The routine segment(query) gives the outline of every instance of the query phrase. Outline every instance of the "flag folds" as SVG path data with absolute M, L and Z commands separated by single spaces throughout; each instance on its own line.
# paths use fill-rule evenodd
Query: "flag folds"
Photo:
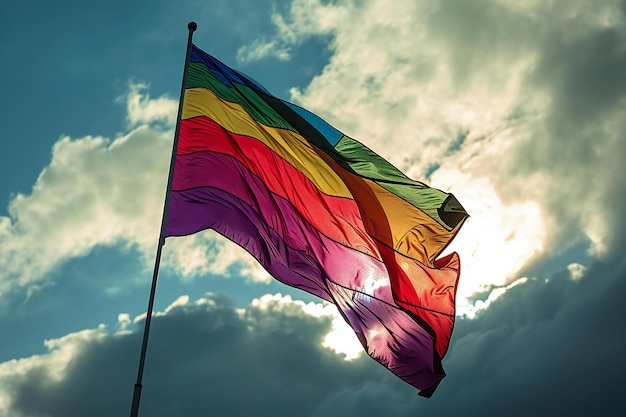
M 430 396 L 444 376 L 441 361 L 446 352 L 454 323 L 456 289 L 459 276 L 459 259 L 456 253 L 438 257 L 458 231 L 467 216 L 463 208 L 453 196 L 411 179 L 364 145 L 340 132 L 312 113 L 272 95 L 254 80 L 227 66 L 193 45 L 188 68 L 167 223 L 166 236 L 189 235 L 205 229 L 213 229 L 249 251 L 274 278 L 286 284 L 306 291 L 334 304 L 355 332 L 368 354 L 399 377 L 421 390 L 420 395 Z

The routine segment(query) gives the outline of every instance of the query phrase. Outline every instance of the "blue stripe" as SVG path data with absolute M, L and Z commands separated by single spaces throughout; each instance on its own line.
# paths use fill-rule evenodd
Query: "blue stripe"
M 321 133 L 332 146 L 335 146 L 344 135 L 342 133 L 318 116 L 298 106 L 284 100 L 283 102 L 316 129 L 320 133 Z
M 233 82 L 244 85 L 261 92 L 271 95 L 266 89 L 251 78 L 241 73 L 230 68 L 217 59 L 203 51 L 194 45 L 192 45 L 192 50 L 190 58 L 190 62 L 197 62 L 205 64 L 210 71 L 223 83 L 228 86 L 234 87 Z

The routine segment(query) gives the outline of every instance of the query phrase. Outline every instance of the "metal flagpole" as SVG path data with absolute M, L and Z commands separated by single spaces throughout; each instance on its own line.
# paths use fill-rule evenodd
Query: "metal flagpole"
M 185 62 L 183 74 L 175 132 L 165 199 L 162 220 L 153 273 L 152 283 L 144 328 L 143 340 L 139 362 L 137 380 L 134 389 L 130 417 L 138 417 L 139 408 L 142 386 L 142 380 L 152 314 L 162 250 L 165 242 L 165 236 L 171 191 L 174 171 L 176 151 L 179 138 L 181 120 L 186 80 L 188 68 L 191 52 L 193 32 L 197 29 L 197 24 L 191 21 L 188 25 L 188 36 Z

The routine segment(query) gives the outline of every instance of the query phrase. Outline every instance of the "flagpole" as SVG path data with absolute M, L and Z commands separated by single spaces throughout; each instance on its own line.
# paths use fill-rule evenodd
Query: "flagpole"
M 170 166 L 160 232 L 157 248 L 151 288 L 147 310 L 141 351 L 138 368 L 137 381 L 134 388 L 130 417 L 138 417 L 139 406 L 142 388 L 142 381 L 147 347 L 152 314 L 156 290 L 162 250 L 165 243 L 165 237 L 173 177 L 174 171 L 176 152 L 179 136 L 186 80 L 192 47 L 192 41 L 193 33 L 197 28 L 197 24 L 191 21 L 188 25 L 188 36 L 186 53 L 181 90 L 180 92 L 179 105 L 175 130 L 174 139 L 170 162 Z

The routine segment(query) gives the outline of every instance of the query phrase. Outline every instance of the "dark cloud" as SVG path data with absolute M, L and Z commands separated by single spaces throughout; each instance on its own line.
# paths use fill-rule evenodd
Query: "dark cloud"
M 357 389 L 339 391 L 328 396 L 312 415 L 345 415 L 374 416 L 384 414 L 403 416 L 427 415 L 432 416 L 554 416 L 558 415 L 579 416 L 599 415 L 608 416 L 626 415 L 626 406 L 621 399 L 626 361 L 622 358 L 626 347 L 626 337 L 621 330 L 626 309 L 622 300 L 626 287 L 626 263 L 596 263 L 580 281 L 572 280 L 568 271 L 562 271 L 547 281 L 538 279 L 513 288 L 474 320 L 459 320 L 454 334 L 452 347 L 444 364 L 449 375 L 442 383 L 434 397 L 427 401 L 411 396 L 409 392 L 389 381 L 384 384 L 364 384 Z
M 545 102 L 539 113 L 534 115 L 522 126 L 526 131 L 511 151 L 506 174 L 498 178 L 504 195 L 509 190 L 531 189 L 529 197 L 542 200 L 558 231 L 553 237 L 553 248 L 567 248 L 580 241 L 580 229 L 590 239 L 603 242 L 604 249 L 611 252 L 626 234 L 621 215 L 626 205 L 626 182 L 623 176 L 618 174 L 626 161 L 626 145 L 623 134 L 626 127 L 623 116 L 626 105 L 626 21 L 622 11 L 612 3 L 605 4 L 602 10 L 614 23 L 608 24 L 583 3 L 554 2 L 554 7 L 545 10 L 546 18 L 541 26 L 536 26 L 533 42 L 528 45 L 537 59 L 525 82 L 525 87 L 520 99 L 528 101 L 525 106 L 530 113 L 533 108 L 529 103 Z M 529 182 L 536 186 L 528 187 Z
M 515 142 L 497 159 L 485 149 L 475 158 L 479 161 L 470 171 L 475 175 L 487 175 L 496 185 L 499 197 L 504 201 L 539 201 L 549 222 L 549 256 L 590 239 L 610 251 L 622 242 L 626 232 L 620 219 L 626 205 L 626 181 L 620 173 L 626 161 L 625 123 L 623 115 L 626 111 L 626 2 L 610 1 L 592 5 L 586 1 L 564 0 L 531 4 L 489 0 L 445 1 L 438 1 L 425 23 L 430 42 L 439 48 L 438 62 L 447 63 L 456 92 L 471 91 L 487 73 L 491 84 L 501 86 L 501 90 L 486 91 L 486 98 L 509 94 L 507 80 L 518 86 L 508 119 L 502 121 L 505 131 Z M 493 146 L 498 146 L 500 127 L 494 130 Z M 469 131 L 468 142 L 476 140 L 474 131 Z
M 176 307 L 164 316 L 154 318 L 144 380 L 141 414 L 147 416 L 200 415 L 293 415 L 294 410 L 304 410 L 308 413 L 330 393 L 381 379 L 384 370 L 364 359 L 348 364 L 342 357 L 320 346 L 322 339 L 329 329 L 330 320 L 308 316 L 297 305 L 272 303 L 268 308 L 251 307 L 242 315 L 224 297 L 212 297 L 209 304 Z M 13 410 L 28 416 L 104 416 L 123 415 L 129 411 L 140 343 L 140 334 L 134 333 L 81 342 L 62 380 L 57 381 L 51 368 L 44 364 L 30 367 L 24 374 L 11 376 L 2 388 L 11 395 Z
M 552 31 L 548 34 L 535 75 L 537 82 L 552 90 L 554 99 L 552 110 L 556 118 L 564 117 L 571 124 L 577 125 L 587 123 L 602 115 L 606 111 L 619 103 L 626 93 L 626 74 L 623 70 L 626 65 L 626 27 L 598 27 L 583 35 L 568 35 L 568 31 L 560 30 Z
M 513 80 L 520 85 L 505 130 L 515 141 L 496 159 L 486 150 L 477 156 L 473 174 L 490 176 L 502 201 L 538 201 L 543 207 L 542 215 L 546 217 L 549 229 L 547 247 L 548 256 L 565 251 L 580 243 L 592 241 L 603 256 L 622 246 L 626 234 L 622 214 L 626 208 L 626 177 L 620 174 L 626 161 L 625 121 L 623 115 L 626 111 L 626 2 L 608 1 L 591 7 L 588 2 L 568 0 L 531 4 L 515 4 L 492 0 L 471 0 L 463 2 L 441 1 L 427 21 L 431 41 L 441 48 L 441 62 L 449 62 L 454 84 L 459 91 L 469 88 L 488 74 L 494 84 L 505 86 L 502 80 Z M 500 143 L 496 129 L 493 145 Z M 497 90 L 487 96 L 498 95 Z M 502 95 L 509 93 L 503 88 Z
M 438 7 L 427 22 L 432 36 L 429 40 L 442 47 L 442 53 L 448 54 L 456 88 L 466 88 L 477 76 L 488 73 L 492 76 L 506 78 L 503 66 L 516 62 L 521 53 L 526 53 L 529 43 L 535 35 L 532 30 L 532 24 L 528 19 L 496 1 L 474 0 L 463 1 L 445 0 L 438 3 Z
M 461 320 L 457 328 L 456 341 L 450 354 L 448 369 L 455 369 L 441 393 L 443 398 L 448 391 L 468 408 L 483 410 L 476 415 L 582 415 L 624 415 L 626 407 L 619 399 L 626 364 L 622 356 L 626 348 L 626 336 L 620 331 L 626 310 L 622 298 L 626 288 L 626 264 L 622 263 L 596 263 L 582 279 L 573 281 L 567 271 L 558 272 L 549 280 L 538 279 L 512 289 L 497 301 L 475 321 Z
M 366 357 L 346 363 L 341 356 L 321 347 L 320 342 L 329 328 L 329 319 L 307 316 L 296 304 L 272 302 L 265 308 L 251 307 L 242 313 L 225 297 L 210 297 L 208 303 L 176 307 L 163 316 L 155 317 L 148 355 L 140 414 L 148 416 L 195 415 L 315 416 L 448 415 L 488 416 L 625 415 L 626 407 L 620 399 L 626 363 L 622 357 L 626 347 L 626 337 L 621 331 L 626 308 L 622 299 L 626 291 L 626 262 L 598 262 L 580 279 L 574 281 L 566 269 L 547 279 L 535 279 L 511 289 L 474 320 L 459 320 L 444 366 L 449 374 L 431 400 L 419 398 L 415 391 Z M 13 410 L 29 416 L 108 416 L 128 413 L 140 342 L 139 333 L 86 340 L 77 351 L 63 379 L 56 380 L 49 367 L 32 365 L 25 373 L 6 377 L 3 389 L 11 394 Z

